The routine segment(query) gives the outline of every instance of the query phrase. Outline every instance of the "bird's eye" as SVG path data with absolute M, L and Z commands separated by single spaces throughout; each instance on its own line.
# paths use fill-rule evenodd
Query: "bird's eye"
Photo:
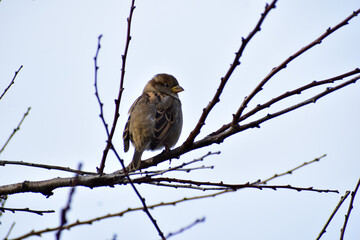
M 165 83 L 164 85 L 165 87 L 169 87 L 169 84 Z

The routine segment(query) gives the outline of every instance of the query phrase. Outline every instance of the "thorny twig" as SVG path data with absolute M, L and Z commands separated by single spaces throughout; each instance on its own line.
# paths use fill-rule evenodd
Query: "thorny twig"
M 19 211 L 33 213 L 37 214 L 42 216 L 44 213 L 53 213 L 56 211 L 52 210 L 35 210 L 27 208 L 10 208 L 0 207 L 0 210 L 1 212 L 10 211 L 14 213 L 18 211 L 19 213 Z
M 213 108 L 220 100 L 220 96 L 227 82 L 238 65 L 240 65 L 240 59 L 247 45 L 250 41 L 255 35 L 255 34 L 261 30 L 261 26 L 263 22 L 268 14 L 275 6 L 277 0 L 273 0 L 270 5 L 266 4 L 265 9 L 255 27 L 249 34 L 246 38 L 242 38 L 242 44 L 237 52 L 234 60 L 225 76 L 222 78 L 219 86 L 213 98 L 209 103 L 206 108 L 203 109 L 203 112 L 196 126 L 193 131 L 192 131 L 183 145 L 187 146 L 192 145 L 197 135 L 199 134 L 202 127 L 205 123 L 205 121 L 210 112 Z
M 294 168 L 280 174 L 276 174 L 273 176 L 267 179 L 261 181 L 260 179 L 259 181 L 252 183 L 255 184 L 267 184 L 267 182 L 279 177 L 289 174 L 290 174 L 294 173 L 292 172 L 299 169 L 305 166 L 313 163 L 316 162 L 321 161 L 319 160 L 327 156 L 326 155 L 325 153 L 323 156 L 316 158 L 311 161 L 308 162 L 304 162 L 304 163 Z
M 122 56 L 122 62 L 121 75 L 119 91 L 117 99 L 115 101 L 115 108 L 114 117 L 111 129 L 109 136 L 107 140 L 107 144 L 103 152 L 103 156 L 98 171 L 99 174 L 103 174 L 103 173 L 108 152 L 113 147 L 112 143 L 112 139 L 114 135 L 118 119 L 120 115 L 119 112 L 120 104 L 123 90 L 125 89 L 123 87 L 125 74 L 126 60 L 128 51 L 131 38 L 130 32 L 133 13 L 135 9 L 135 0 L 132 0 L 129 16 L 127 19 L 127 28 L 126 43 L 124 53 Z M 106 122 L 104 126 L 107 126 Z
M 165 240 L 165 237 L 163 233 L 157 223 L 157 222 L 151 214 L 147 205 L 145 202 L 145 198 L 142 197 L 140 193 L 135 186 L 132 179 L 130 177 L 126 168 L 124 164 L 124 162 L 117 153 L 115 149 L 112 146 L 112 149 L 114 153 L 122 165 L 123 171 L 125 174 L 125 176 L 128 181 L 136 194 L 142 203 L 144 212 L 145 212 L 153 224 L 157 231 L 160 237 L 164 240 Z
M 318 189 L 311 187 L 303 188 L 305 187 L 296 187 L 289 185 L 256 185 L 248 183 L 242 184 L 228 184 L 221 182 L 218 183 L 214 182 L 207 182 L 190 180 L 184 179 L 171 178 L 159 177 L 155 178 L 151 178 L 143 177 L 145 178 L 141 178 L 135 179 L 132 181 L 135 183 L 159 183 L 164 182 L 169 183 L 173 183 L 190 184 L 196 186 L 204 186 L 223 187 L 227 188 L 229 190 L 237 190 L 245 188 L 253 188 L 261 190 L 264 189 L 271 189 L 275 190 L 282 189 L 287 189 L 299 191 L 312 191 L 322 193 L 339 193 L 338 190 L 322 189 Z
M 101 47 L 100 40 L 101 42 L 102 35 L 99 35 L 98 39 L 98 43 L 96 53 L 94 59 L 95 77 L 94 88 L 95 86 L 95 95 L 99 104 L 100 108 L 100 114 L 99 116 L 102 121 L 105 128 L 106 133 L 108 138 L 109 138 L 110 134 L 109 132 L 108 125 L 105 120 L 103 112 L 103 104 L 101 101 L 98 91 L 97 78 L 98 80 L 98 71 L 99 67 L 97 64 L 98 55 Z
M 132 212 L 144 210 L 144 208 L 142 207 L 139 207 L 135 208 L 129 208 L 123 211 L 117 213 L 109 214 L 87 220 L 82 221 L 78 220 L 70 224 L 65 225 L 61 228 L 69 230 L 74 227 L 82 225 L 88 225 L 102 220 L 105 219 L 116 217 L 122 217 L 124 214 Z M 177 200 L 169 202 L 162 202 L 160 203 L 147 206 L 149 209 L 153 209 L 158 207 L 169 206 L 175 206 L 176 204 L 188 201 L 206 198 L 213 197 L 230 191 L 226 190 L 222 191 L 212 194 L 187 198 L 184 198 Z M 59 227 L 54 227 L 52 228 L 47 228 L 42 230 L 38 230 L 38 231 L 33 230 L 28 233 L 13 239 L 11 240 L 19 240 L 27 238 L 31 236 L 41 236 L 41 234 L 55 231 L 59 230 Z
M 2 153 L 7 145 L 15 134 L 20 128 L 20 127 L 27 115 L 28 115 L 31 108 L 30 106 L 27 111 L 23 116 L 17 127 L 14 129 L 12 133 L 7 140 L 3 146 L 0 151 L 0 155 Z
M 176 235 L 180 234 L 189 229 L 200 223 L 206 222 L 205 221 L 205 217 L 199 219 L 197 219 L 192 223 L 185 227 L 184 227 L 179 230 L 175 232 L 170 233 L 166 236 L 166 240 L 167 239 Z
M 67 167 L 65 167 L 53 165 L 42 164 L 19 161 L 0 160 L 0 166 L 11 165 L 18 165 L 32 167 L 42 168 L 50 170 L 58 170 L 68 172 L 75 173 L 79 175 L 97 175 L 99 174 L 95 172 L 81 171 Z
M 70 207 L 75 190 L 75 188 L 77 184 L 78 178 L 78 174 L 76 174 L 75 179 L 73 183 L 73 185 L 69 193 L 68 200 L 66 205 L 61 211 L 61 222 L 58 230 L 55 236 L 56 236 L 56 240 L 60 240 L 62 229 L 63 231 L 63 226 L 66 225 L 67 221 L 66 215 L 67 213 L 70 209 Z M 82 166 L 81 162 L 78 167 L 79 170 L 81 170 Z
M 17 76 L 21 69 L 22 69 L 23 65 L 22 64 L 16 72 L 15 70 L 15 74 L 12 80 L 8 86 L 4 91 L 0 97 L 0 101 L 2 98 L 14 83 Z
M 329 224 L 336 213 L 342 204 L 346 199 L 350 193 L 350 191 L 346 191 L 345 195 L 341 196 L 341 197 L 337 205 L 328 219 L 326 223 L 321 231 L 318 236 L 316 240 L 319 240 L 321 237 L 326 231 L 326 229 Z
M 214 152 L 209 151 L 209 152 L 201 157 L 188 162 L 182 164 L 174 167 L 170 167 L 167 169 L 151 172 L 146 171 L 143 173 L 147 175 L 145 176 L 155 176 L 165 174 L 163 173 L 179 170 L 189 172 L 192 170 L 197 169 L 199 169 L 200 168 L 193 168 L 187 169 L 183 168 L 186 166 L 197 162 L 202 161 L 207 157 L 211 156 L 212 155 L 217 155 L 221 153 L 220 151 Z M 202 166 L 200 169 L 201 169 L 208 168 L 213 169 L 213 166 L 208 167 Z
M 345 230 L 347 225 L 348 219 L 349 221 L 350 214 L 353 208 L 353 202 L 355 198 L 355 196 L 358 190 L 360 183 L 360 177 L 355 188 L 351 193 L 351 197 L 347 213 L 345 216 L 345 218 L 343 226 L 341 230 L 340 239 L 341 240 L 345 239 L 344 238 Z
M 294 95 L 302 94 L 305 90 L 309 90 L 321 85 L 333 83 L 335 82 L 356 74 L 360 73 L 360 69 L 358 68 L 357 68 L 353 70 L 343 74 L 323 80 L 318 81 L 314 81 L 310 83 L 293 90 L 289 91 L 286 92 L 262 104 L 259 104 L 251 110 L 244 114 L 239 118 L 239 122 L 241 122 L 254 115 L 264 109 L 269 108 L 274 104 L 277 103 Z M 221 133 L 232 126 L 232 122 L 229 123 L 224 125 L 221 128 L 214 132 L 209 135 L 213 136 Z
M 234 125 L 238 124 L 239 120 L 240 117 L 250 101 L 262 90 L 264 85 L 274 76 L 280 71 L 285 68 L 286 68 L 288 64 L 301 55 L 316 45 L 320 44 L 323 40 L 336 31 L 342 27 L 348 24 L 348 21 L 355 17 L 360 13 L 360 9 L 356 10 L 358 11 L 355 11 L 349 16 L 341 22 L 332 28 L 330 26 L 323 34 L 313 41 L 304 47 L 299 50 L 279 65 L 271 70 L 269 74 L 264 78 L 250 94 L 250 95 L 246 97 L 236 113 L 233 115 L 233 119 L 232 124 Z
M 9 230 L 8 231 L 8 232 L 5 237 L 4 240 L 7 240 L 10 235 L 10 234 L 13 229 L 15 225 L 15 222 L 13 222 Z

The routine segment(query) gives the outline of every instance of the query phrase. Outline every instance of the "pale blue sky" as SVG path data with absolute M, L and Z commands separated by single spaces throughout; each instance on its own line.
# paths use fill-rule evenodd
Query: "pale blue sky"
M 75 167 L 82 161 L 84 170 L 93 171 L 99 165 L 105 143 L 106 135 L 99 117 L 99 108 L 94 93 L 94 58 L 99 34 L 103 34 L 98 62 L 99 89 L 107 121 L 112 121 L 114 97 L 116 99 L 130 1 L 16 1 L 2 0 L 0 6 L 0 94 L 9 83 L 20 65 L 24 66 L 11 89 L 0 102 L 0 147 L 6 140 L 29 106 L 33 107 L 29 115 L 0 158 L 5 159 Z M 282 172 L 327 153 L 327 158 L 292 174 L 275 180 L 273 184 L 332 189 L 338 189 L 341 194 L 325 194 L 284 190 L 244 190 L 204 200 L 184 203 L 174 207 L 163 207 L 152 212 L 165 234 L 174 231 L 204 216 L 207 221 L 172 239 L 315 239 L 339 200 L 346 190 L 353 190 L 360 175 L 360 86 L 358 82 L 308 106 L 263 124 L 260 129 L 251 129 L 226 139 L 224 143 L 194 151 L 173 162 L 181 163 L 203 155 L 209 151 L 222 151 L 221 155 L 208 158 L 203 164 L 215 166 L 214 170 L 195 171 L 189 174 L 179 174 L 174 177 L 206 181 L 241 183 L 265 178 Z M 134 152 L 122 153 L 122 131 L 127 118 L 127 111 L 146 83 L 155 74 L 165 72 L 174 75 L 185 90 L 180 96 L 183 104 L 184 128 L 178 144 L 182 143 L 194 127 L 202 111 L 214 94 L 221 78 L 226 72 L 243 38 L 252 30 L 264 9 L 266 1 L 190 1 L 138 0 L 136 4 L 132 28 L 132 39 L 128 56 L 126 76 L 117 132 L 113 142 L 128 164 Z M 260 31 L 246 49 L 239 65 L 226 87 L 220 101 L 208 118 L 199 138 L 203 137 L 229 121 L 243 99 L 272 69 L 292 54 L 319 36 L 329 27 L 335 25 L 360 7 L 359 1 L 310 0 L 280 1 L 265 21 Z M 360 67 L 360 18 L 356 17 L 346 26 L 294 61 L 267 84 L 249 108 L 314 80 L 322 80 Z M 68 218 L 69 222 L 91 218 L 139 206 L 140 202 L 129 187 L 90 189 L 78 188 Z M 119 239 L 158 239 L 156 231 L 142 211 L 88 226 L 78 227 L 63 233 L 63 239 L 111 239 L 115 233 Z M 6 213 L 1 217 L 0 238 L 4 237 L 11 224 L 16 221 L 11 237 L 59 224 L 59 214 L 40 216 L 24 213 Z M 6 207 L 60 210 L 65 204 L 69 189 L 59 189 L 48 199 L 37 194 L 20 194 L 9 196 Z M 71 174 L 24 167 L 0 167 L 0 185 L 27 180 L 42 180 Z M 138 186 L 149 204 L 206 194 L 202 192 L 146 186 Z M 346 230 L 346 239 L 357 239 L 360 234 L 360 196 L 358 196 Z M 321 239 L 338 239 L 348 205 L 348 198 Z M 259 114 L 263 116 L 311 96 L 315 91 L 292 98 Z M 110 153 L 104 172 L 113 172 L 120 168 L 118 161 Z M 54 233 L 43 234 L 43 239 L 54 239 Z M 153 156 L 157 152 L 146 152 L 143 157 Z M 167 162 L 158 166 L 157 169 L 169 167 Z M 323 85 L 316 92 L 325 90 Z

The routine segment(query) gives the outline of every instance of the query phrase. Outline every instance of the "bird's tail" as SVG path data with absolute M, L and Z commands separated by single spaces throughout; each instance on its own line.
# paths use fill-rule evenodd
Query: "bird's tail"
M 132 161 L 129 166 L 129 171 L 134 171 L 140 169 L 141 161 L 142 152 L 139 152 L 135 150 Z

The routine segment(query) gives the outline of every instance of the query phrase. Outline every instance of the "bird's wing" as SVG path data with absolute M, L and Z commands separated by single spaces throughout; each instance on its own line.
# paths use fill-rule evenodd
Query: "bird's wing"
M 130 124 L 131 113 L 132 113 L 135 106 L 139 101 L 142 97 L 142 94 L 141 96 L 137 98 L 130 108 L 128 114 L 129 112 L 129 117 L 125 125 L 125 127 L 123 133 L 124 151 L 125 152 L 127 152 L 129 150 L 130 140 L 130 134 L 129 130 Z
M 163 140 L 167 134 L 171 126 L 174 122 L 175 118 L 175 113 L 173 108 L 173 104 L 167 104 L 164 106 L 158 107 L 155 116 L 155 122 L 154 137 L 151 143 L 150 148 L 152 149 L 156 149 L 161 140 Z M 169 98 L 168 101 L 173 101 L 173 99 Z

